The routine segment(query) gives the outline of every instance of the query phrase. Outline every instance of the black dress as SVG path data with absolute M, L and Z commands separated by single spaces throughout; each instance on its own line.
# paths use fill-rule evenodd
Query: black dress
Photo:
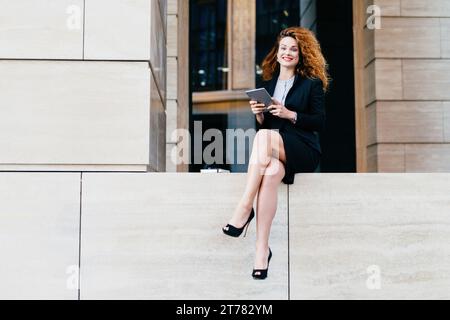
M 257 129 L 277 129 L 283 140 L 286 155 L 285 172 L 282 182 L 286 184 L 294 184 L 295 173 L 308 172 L 314 172 L 319 164 L 322 153 L 317 133 L 323 129 L 325 120 L 324 93 L 321 80 L 306 78 L 296 74 L 294 82 L 285 99 L 285 107 L 290 110 L 297 112 L 297 121 L 295 125 L 289 120 L 275 116 L 268 112 L 264 113 L 264 121 L 261 126 L 257 121 Z M 278 71 L 269 82 L 267 81 L 264 86 L 270 95 L 273 96 L 279 73 Z

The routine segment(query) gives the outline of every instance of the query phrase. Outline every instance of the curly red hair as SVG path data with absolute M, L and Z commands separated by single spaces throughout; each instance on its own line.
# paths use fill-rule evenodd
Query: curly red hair
M 262 78 L 266 81 L 272 79 L 274 72 L 279 68 L 279 64 L 277 60 L 277 54 L 280 42 L 284 37 L 291 37 L 296 40 L 298 46 L 301 54 L 300 61 L 296 68 L 296 73 L 308 78 L 319 78 L 322 82 L 324 91 L 328 90 L 329 83 L 328 66 L 325 59 L 322 54 L 320 45 L 313 32 L 305 28 L 299 27 L 290 27 L 281 31 L 274 46 L 262 62 L 262 69 L 263 73 Z

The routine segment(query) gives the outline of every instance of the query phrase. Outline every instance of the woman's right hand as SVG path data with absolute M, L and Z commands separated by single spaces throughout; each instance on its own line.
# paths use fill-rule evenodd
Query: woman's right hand
M 262 114 L 264 112 L 265 108 L 265 104 L 261 103 L 256 102 L 258 101 L 251 100 L 249 101 L 252 111 L 252 113 L 256 115 L 258 114 Z

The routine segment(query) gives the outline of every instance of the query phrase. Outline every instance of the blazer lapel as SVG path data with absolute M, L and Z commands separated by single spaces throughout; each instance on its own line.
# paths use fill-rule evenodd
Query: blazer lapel
M 296 86 L 298 86 L 301 82 L 302 77 L 298 74 L 296 74 L 295 77 L 294 82 L 292 86 L 286 96 L 285 100 L 286 102 L 288 98 L 291 94 L 291 93 L 295 91 Z
M 273 77 L 272 78 L 269 82 L 267 88 L 267 90 L 271 97 L 272 96 L 273 96 L 276 85 L 278 78 L 278 73 L 274 73 Z

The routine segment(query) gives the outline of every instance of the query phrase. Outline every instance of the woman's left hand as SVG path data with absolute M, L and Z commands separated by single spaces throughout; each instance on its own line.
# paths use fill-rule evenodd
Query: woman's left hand
M 288 109 L 277 100 L 273 98 L 272 97 L 272 101 L 275 103 L 268 107 L 269 111 L 272 115 L 277 116 L 281 118 L 289 118 L 291 113 L 292 112 Z

